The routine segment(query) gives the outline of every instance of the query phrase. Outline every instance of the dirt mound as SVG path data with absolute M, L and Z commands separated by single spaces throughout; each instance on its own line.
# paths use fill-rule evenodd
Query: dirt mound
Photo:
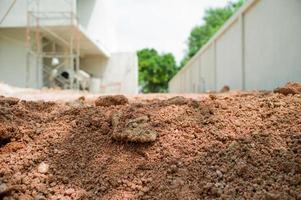
M 95 105 L 98 106 L 103 106 L 107 107 L 109 106 L 124 105 L 129 103 L 128 99 L 123 95 L 117 95 L 113 96 L 102 96 L 96 99 L 98 100 L 95 101 Z
M 15 104 L 0 104 L 0 133 L 2 138 L 10 138 L 0 146 L 0 198 L 9 199 L 300 199 L 301 189 L 301 121 L 300 117 L 301 107 L 300 95 L 285 96 L 279 93 L 257 93 L 217 95 L 212 98 L 207 97 L 198 102 L 183 98 L 166 101 L 157 100 L 113 106 L 98 106 L 88 105 L 74 106 L 66 104 L 21 101 Z M 144 143 L 130 142 L 133 136 L 147 134 L 148 129 L 157 135 L 153 142 Z
M 276 88 L 274 91 L 275 93 L 279 93 L 285 95 L 286 95 L 293 94 L 291 95 L 297 94 L 301 94 L 301 85 L 300 83 L 292 82 L 288 82 L 287 84 L 281 87 Z

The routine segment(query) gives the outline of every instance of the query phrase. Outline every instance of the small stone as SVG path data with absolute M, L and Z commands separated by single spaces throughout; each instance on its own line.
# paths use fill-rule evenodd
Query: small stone
M 230 151 L 231 150 L 235 150 L 237 147 L 238 149 L 239 143 L 236 141 L 232 141 L 229 146 Z
M 5 183 L 2 183 L 0 186 L 0 194 L 4 194 L 4 193 L 8 192 L 9 188 L 8 187 Z
M 45 196 L 44 195 L 39 193 L 40 194 L 37 194 L 34 198 L 34 200 L 44 200 L 45 198 Z
M 171 173 L 173 173 L 177 172 L 177 168 L 178 169 L 176 165 L 171 165 L 170 168 Z
M 217 170 L 216 173 L 219 178 L 222 178 L 223 176 L 222 172 L 219 170 Z
M 51 182 L 50 185 L 52 187 L 56 186 L 56 182 Z
M 75 190 L 72 188 L 70 188 L 66 190 L 65 193 L 65 194 L 71 196 L 74 192 L 75 194 Z
M 39 183 L 41 184 L 36 184 L 35 187 L 37 190 L 38 191 L 42 193 L 46 192 L 47 190 L 47 188 L 45 184 Z
M 225 85 L 225 87 L 224 85 L 220 91 L 220 93 L 230 92 L 228 91 L 230 91 L 230 87 L 227 85 Z
M 62 180 L 62 181 L 64 184 L 68 184 L 69 183 L 69 179 L 67 177 L 63 177 Z
M 280 195 L 278 194 L 267 192 L 265 195 L 265 199 L 268 200 L 278 200 L 279 199 L 280 200 Z
M 141 198 L 144 194 L 144 192 L 140 191 L 138 193 L 139 198 L 140 196 Z
M 151 189 L 148 187 L 143 187 L 141 190 L 142 192 L 146 193 Z
M 44 162 L 43 162 L 39 164 L 38 168 L 38 172 L 43 174 L 47 173 L 49 169 L 49 165 Z
M 209 94 L 209 98 L 212 100 L 216 100 L 217 98 L 217 96 L 213 94 Z

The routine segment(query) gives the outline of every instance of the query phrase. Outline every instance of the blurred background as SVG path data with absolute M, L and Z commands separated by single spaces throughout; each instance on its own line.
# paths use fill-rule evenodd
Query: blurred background
M 166 0 L 21 0 L 0 0 L 0 76 L 1 88 L 30 88 L 39 89 L 52 88 L 59 90 L 83 91 L 98 94 L 177 93 L 202 93 L 212 91 L 218 91 L 222 88 L 234 90 L 270 90 L 289 81 L 301 82 L 301 25 L 301 0 L 176 0 L 172 1 Z

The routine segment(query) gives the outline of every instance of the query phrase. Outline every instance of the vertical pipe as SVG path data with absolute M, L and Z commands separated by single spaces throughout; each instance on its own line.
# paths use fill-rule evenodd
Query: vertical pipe
M 216 40 L 214 40 L 213 43 L 213 53 L 214 69 L 214 85 L 215 91 L 219 90 L 217 88 L 217 58 L 216 51 L 217 53 L 216 48 Z
M 30 59 L 30 55 L 31 57 L 30 52 L 31 49 L 30 44 L 31 46 L 30 41 L 31 37 L 30 32 L 30 16 L 29 7 L 29 3 L 27 0 L 27 19 L 26 36 L 26 42 L 27 54 L 26 73 L 26 87 L 29 87 L 29 73 Z
M 69 63 L 69 67 L 72 71 L 74 74 L 73 73 L 71 77 L 70 75 L 70 89 L 75 89 L 72 87 L 74 87 L 73 85 L 75 72 L 74 67 L 74 57 L 75 59 L 73 49 L 74 41 L 74 37 L 73 20 L 73 14 L 74 13 L 70 12 L 70 29 L 71 33 L 70 42 L 69 55 L 70 53 Z M 69 6 L 72 7 L 72 5 Z
M 246 76 L 245 67 L 245 28 L 244 17 L 244 13 L 241 13 L 240 17 L 239 18 L 241 30 L 241 61 L 242 77 L 242 90 L 245 90 L 246 89 L 246 85 L 244 84 L 246 84 L 245 77 L 246 79 L 245 74 Z

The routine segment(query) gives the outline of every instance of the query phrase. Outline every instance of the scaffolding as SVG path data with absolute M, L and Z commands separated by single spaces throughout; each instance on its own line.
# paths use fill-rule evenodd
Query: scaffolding
M 38 87 L 57 87 L 65 89 L 70 89 L 79 90 L 79 80 L 76 78 L 79 71 L 80 61 L 80 43 L 79 20 L 75 13 L 75 9 L 74 0 L 63 0 L 59 2 L 64 2 L 65 11 L 50 11 L 44 8 L 48 6 L 42 4 L 46 2 L 42 0 L 27 0 L 27 27 L 26 34 L 27 56 L 27 65 L 26 69 L 27 73 L 26 82 L 28 87 L 33 80 Z

